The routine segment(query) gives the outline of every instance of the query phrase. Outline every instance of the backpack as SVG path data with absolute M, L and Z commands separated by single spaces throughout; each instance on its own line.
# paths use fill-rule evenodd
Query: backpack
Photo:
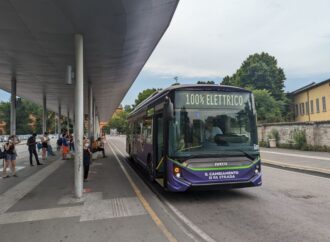
M 60 146 L 62 146 L 62 138 L 59 138 L 57 141 L 57 145 Z

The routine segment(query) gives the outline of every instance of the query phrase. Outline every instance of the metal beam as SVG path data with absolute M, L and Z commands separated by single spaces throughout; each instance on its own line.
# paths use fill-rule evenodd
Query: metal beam
M 83 124 L 84 118 L 84 114 L 83 110 L 84 104 L 84 62 L 83 58 L 84 54 L 83 49 L 83 36 L 80 34 L 75 34 L 75 58 L 76 72 L 75 95 L 75 128 L 76 126 L 75 133 L 75 143 L 74 174 L 74 178 L 75 196 L 78 198 L 82 197 L 83 193 L 83 134 L 84 128 Z
M 17 102 L 16 104 L 17 83 L 16 78 L 13 78 L 11 82 L 11 101 L 10 118 L 10 134 L 12 135 L 16 135 L 16 110 Z

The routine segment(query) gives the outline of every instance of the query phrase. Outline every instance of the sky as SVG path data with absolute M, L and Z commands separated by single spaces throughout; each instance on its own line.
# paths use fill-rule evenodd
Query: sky
M 219 84 L 225 75 L 232 75 L 249 55 L 256 53 L 267 52 L 278 60 L 278 66 L 283 68 L 286 76 L 285 91 L 292 91 L 312 82 L 319 82 L 330 78 L 330 0 L 203 0 L 181 0 L 179 4 L 170 26 L 122 102 L 124 105 L 133 103 L 138 93 L 147 88 L 164 88 L 174 83 L 173 77 L 178 76 L 178 83 L 195 83 L 199 80 L 212 80 Z M 8 100 L 9 96 L 0 92 L 0 99 Z
M 278 61 L 278 66 L 284 69 L 286 75 L 285 90 L 292 91 L 312 82 L 319 82 L 330 78 L 330 0 L 203 0 L 181 0 L 169 28 L 124 99 L 122 104 L 133 104 L 138 92 L 148 87 L 167 87 L 174 82 L 173 77 L 178 76 L 180 83 L 195 83 L 199 80 L 212 80 L 219 83 L 225 75 L 232 75 L 249 55 L 256 53 L 267 52 L 275 57 Z

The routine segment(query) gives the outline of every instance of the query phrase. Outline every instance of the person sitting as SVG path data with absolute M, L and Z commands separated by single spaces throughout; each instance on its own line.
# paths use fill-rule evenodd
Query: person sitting
M 218 127 L 213 125 L 214 120 L 212 119 L 214 118 L 207 118 L 205 124 L 205 137 L 207 141 L 214 142 L 214 140 L 215 136 L 220 134 L 221 135 L 223 134 L 222 130 Z

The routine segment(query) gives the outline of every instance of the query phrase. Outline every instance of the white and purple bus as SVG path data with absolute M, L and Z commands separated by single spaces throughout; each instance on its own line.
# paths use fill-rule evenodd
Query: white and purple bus
M 177 85 L 155 93 L 136 107 L 128 117 L 129 129 L 127 136 L 127 151 L 132 158 L 148 171 L 149 178 L 156 181 L 168 191 L 183 191 L 200 188 L 205 189 L 222 189 L 258 186 L 262 185 L 261 172 L 261 166 L 257 134 L 256 113 L 253 94 L 249 91 L 241 88 L 219 85 L 201 85 Z

